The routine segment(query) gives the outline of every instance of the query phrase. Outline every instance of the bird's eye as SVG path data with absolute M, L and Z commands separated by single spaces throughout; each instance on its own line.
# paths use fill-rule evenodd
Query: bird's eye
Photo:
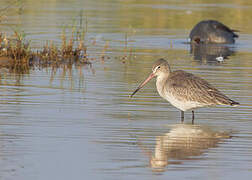
M 160 70 L 160 66 L 156 66 L 154 70 L 153 68 L 153 72 L 156 72 L 159 68 Z

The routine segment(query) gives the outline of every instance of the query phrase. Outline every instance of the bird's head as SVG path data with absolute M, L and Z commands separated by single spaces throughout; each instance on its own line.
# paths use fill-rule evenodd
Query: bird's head
M 169 65 L 167 61 L 163 59 L 160 59 L 156 61 L 153 65 L 152 69 L 152 73 L 147 77 L 145 81 L 140 84 L 136 90 L 132 93 L 130 97 L 133 97 L 134 94 L 140 90 L 143 86 L 149 82 L 152 78 L 157 77 L 169 76 L 170 72 L 170 68 Z

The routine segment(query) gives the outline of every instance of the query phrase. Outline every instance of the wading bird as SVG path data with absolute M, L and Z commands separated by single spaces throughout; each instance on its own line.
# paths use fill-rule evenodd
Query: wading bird
M 194 123 L 194 110 L 201 107 L 219 105 L 228 105 L 235 106 L 240 104 L 232 100 L 211 85 L 205 80 L 190 73 L 183 71 L 184 70 L 171 71 L 170 67 L 167 61 L 163 59 L 159 59 L 153 64 L 152 72 L 144 82 L 140 84 L 136 90 L 132 93 L 130 97 L 131 97 L 153 78 L 156 77 L 156 84 L 157 90 L 160 96 L 172 104 L 172 105 L 181 110 L 181 121 L 184 122 L 184 111 L 192 110 L 192 123 Z

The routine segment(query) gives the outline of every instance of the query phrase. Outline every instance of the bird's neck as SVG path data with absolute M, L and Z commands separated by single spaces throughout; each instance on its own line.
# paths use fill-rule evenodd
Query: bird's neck
M 161 75 L 157 76 L 156 85 L 158 91 L 161 96 L 163 95 L 161 95 L 166 83 L 167 78 L 168 80 L 169 74 L 170 73 L 164 74 L 166 73 L 162 74 L 159 74 Z

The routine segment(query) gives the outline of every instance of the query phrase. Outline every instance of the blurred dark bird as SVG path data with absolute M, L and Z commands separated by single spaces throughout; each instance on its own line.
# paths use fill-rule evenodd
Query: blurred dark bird
M 190 41 L 193 43 L 213 43 L 228 44 L 235 43 L 235 38 L 236 38 L 240 37 L 234 32 L 239 32 L 236 30 L 230 29 L 230 28 L 220 22 L 219 22 L 215 20 L 204 20 L 195 25 L 193 29 L 191 30 L 190 35 Z

